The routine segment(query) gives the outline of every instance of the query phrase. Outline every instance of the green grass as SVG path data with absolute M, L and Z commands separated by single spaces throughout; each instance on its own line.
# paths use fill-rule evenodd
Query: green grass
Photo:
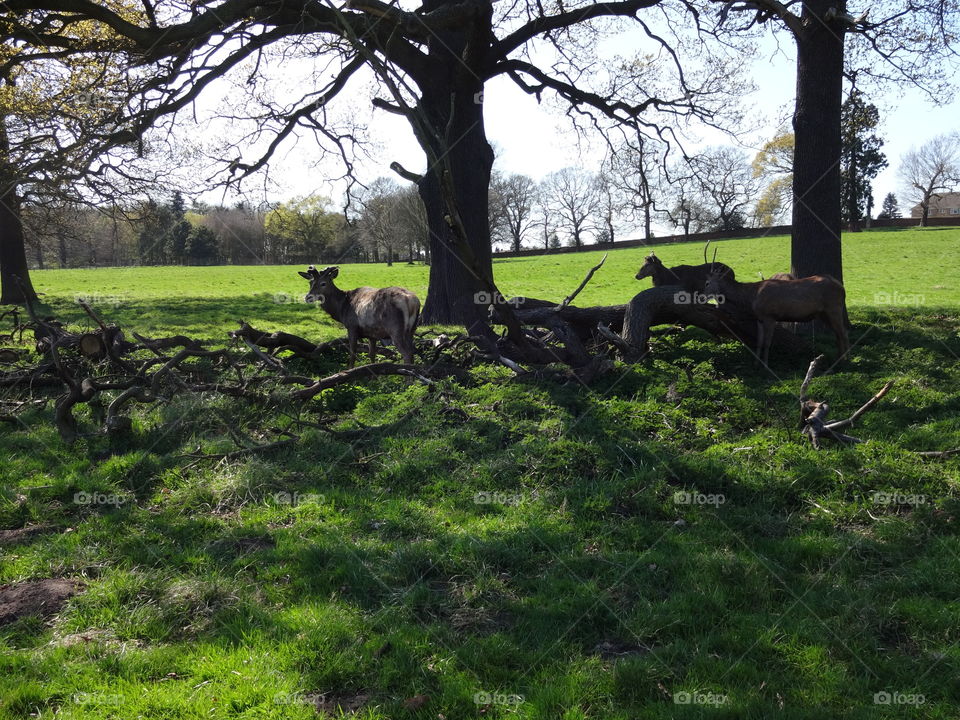
M 867 232 L 845 238 L 846 277 L 856 344 L 848 366 L 813 381 L 812 395 L 830 400 L 834 418 L 848 415 L 890 378 L 895 389 L 850 432 L 868 441 L 854 448 L 809 449 L 797 432 L 796 392 L 809 359 L 772 352 L 773 373 L 758 371 L 746 349 L 691 330 L 654 338 L 653 359 L 640 366 L 621 366 L 591 387 L 513 380 L 506 369 L 477 366 L 471 383 L 425 386 L 395 377 L 326 392 L 301 412 L 284 402 L 256 408 L 226 397 L 184 397 L 136 414 L 133 435 L 120 445 L 94 433 L 67 447 L 56 437 L 50 407 L 29 411 L 0 435 L 0 529 L 44 524 L 48 531 L 0 550 L 0 583 L 53 576 L 83 579 L 86 587 L 50 622 L 27 619 L 0 628 L 0 718 L 313 718 L 316 697 L 368 698 L 356 718 L 814 718 L 957 717 L 960 662 L 960 459 L 924 460 L 912 451 L 960 447 L 960 298 L 953 275 L 960 230 Z M 184 332 L 223 341 L 236 319 L 325 339 L 343 332 L 305 304 L 273 301 L 302 295 L 306 285 L 291 268 L 234 268 L 47 271 L 33 277 L 54 313 L 80 320 L 72 295 L 88 294 L 106 317 L 150 335 Z M 558 299 L 569 293 L 596 258 L 592 253 L 499 261 L 496 275 L 505 293 Z M 189 453 L 230 451 L 232 431 L 266 442 L 262 429 L 289 427 L 294 417 L 331 421 L 330 430 L 305 429 L 297 446 L 257 457 L 189 466 Z M 577 303 L 622 303 L 646 285 L 632 279 L 644 250 L 614 251 Z M 719 258 L 745 276 L 786 269 L 784 237 L 719 242 Z M 423 267 L 344 266 L 343 284 L 399 284 L 424 291 Z M 901 308 L 873 303 L 875 292 L 924 295 L 923 303 Z M 681 244 L 658 251 L 667 263 L 697 262 L 699 246 Z M 924 696 L 921 705 L 877 705 L 874 693 Z M 77 505 L 78 492 L 117 496 L 117 504 Z M 314 375 L 331 369 L 291 361 L 294 371 Z M 677 704 L 683 693 L 723 704 Z M 421 709 L 404 708 L 405 699 L 429 695 Z M 895 503 L 878 502 L 875 493 L 900 495 Z M 96 427 L 80 409 L 82 430 Z
M 41 271 L 33 274 L 34 285 L 54 308 L 78 318 L 74 297 L 89 297 L 94 305 L 111 308 L 111 316 L 123 324 L 135 323 L 143 333 L 177 331 L 218 338 L 220 329 L 240 318 L 266 325 L 280 323 L 292 332 L 314 332 L 319 319 L 326 338 L 339 334 L 339 327 L 320 312 L 300 302 L 308 286 L 292 266 L 223 266 L 175 268 L 119 268 Z M 845 283 L 849 307 L 883 305 L 945 307 L 960 306 L 960 284 L 955 279 L 957 258 L 960 253 L 960 228 L 874 230 L 844 235 Z M 560 300 L 572 291 L 603 253 L 599 251 L 539 257 L 508 258 L 495 261 L 495 278 L 503 294 Z M 783 236 L 714 241 L 718 260 L 733 267 L 743 282 L 789 269 L 789 237 Z M 649 248 L 633 248 L 610 252 L 606 264 L 576 300 L 579 305 L 622 304 L 650 284 L 633 278 Z M 400 263 L 393 266 L 362 264 L 341 266 L 340 283 L 343 287 L 402 285 L 425 297 L 429 273 L 425 266 Z M 702 263 L 703 247 L 695 243 L 653 247 L 667 265 Z

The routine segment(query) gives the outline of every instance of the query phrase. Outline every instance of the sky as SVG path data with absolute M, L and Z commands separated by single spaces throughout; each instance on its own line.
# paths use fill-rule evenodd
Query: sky
M 523 173 L 538 180 L 553 171 L 575 164 L 595 171 L 603 157 L 600 143 L 579 143 L 571 129 L 569 119 L 547 101 L 541 105 L 504 76 L 488 81 L 484 94 L 485 119 L 488 137 L 497 152 L 496 168 L 505 173 Z M 902 211 L 909 210 L 896 175 L 902 154 L 939 134 L 960 130 L 960 100 L 936 106 L 917 88 L 888 88 L 885 93 L 867 96 L 879 108 L 881 117 L 880 131 L 889 165 L 873 182 L 874 214 L 878 211 L 887 192 L 897 193 Z M 751 156 L 782 127 L 788 128 L 795 90 L 795 56 L 793 43 L 784 32 L 764 38 L 749 74 L 756 90 L 744 98 L 754 131 L 735 139 L 712 129 L 705 129 L 688 148 L 727 144 L 739 145 Z M 411 170 L 422 171 L 426 162 L 404 118 L 362 107 L 365 102 L 354 110 L 367 122 L 375 147 L 370 157 L 358 163 L 359 174 L 368 182 L 383 174 L 399 180 L 388 167 L 395 160 Z M 318 161 L 308 141 L 287 145 L 271 164 L 271 186 L 266 197 L 272 201 L 316 193 L 334 198 L 338 202 L 343 190 L 323 180 L 340 174 L 343 170 Z M 628 31 L 608 40 L 601 54 L 628 53 L 639 43 L 638 31 Z M 218 192 L 203 195 L 207 203 L 231 202 L 233 198 Z M 256 191 L 250 197 L 263 199 L 262 187 L 252 183 L 247 187 Z M 954 86 L 960 89 L 960 72 L 954 78 Z M 229 95 L 229 91 L 221 91 L 220 100 Z

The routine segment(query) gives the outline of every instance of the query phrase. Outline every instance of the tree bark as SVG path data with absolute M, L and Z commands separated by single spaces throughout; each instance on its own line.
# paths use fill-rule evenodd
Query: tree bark
M 470 48 L 483 47 L 487 39 L 470 36 L 485 24 L 481 19 L 470 29 L 439 33 L 429 42 L 430 84 L 423 88 L 418 110 L 433 132 L 430 138 L 417 133 L 421 145 L 430 148 L 430 155 L 438 159 L 438 167 L 429 167 L 418 186 L 426 211 L 431 263 L 428 292 L 422 315 L 423 323 L 463 325 L 470 334 L 480 334 L 486 326 L 486 304 L 475 302 L 476 293 L 487 290 L 481 276 L 492 278 L 492 252 L 488 213 L 488 194 L 494 155 L 485 133 L 482 98 L 483 84 L 480 71 L 473 72 L 467 67 L 478 59 L 470 57 Z M 466 235 L 464 239 L 474 256 L 473 264 L 458 255 L 454 248 L 456 239 L 446 217 L 450 212 L 442 192 L 439 175 L 448 167 L 458 212 Z M 425 12 L 447 4 L 450 0 L 436 0 L 424 4 Z
M 29 300 L 36 300 L 37 296 L 30 279 L 27 260 L 21 213 L 21 199 L 18 193 L 15 169 L 10 167 L 6 162 L 8 155 L 9 143 L 3 123 L 4 119 L 0 116 L 0 304 L 21 304 Z
M 21 304 L 29 300 L 36 300 L 37 296 L 30 279 L 27 262 L 21 212 L 22 205 L 18 190 L 16 169 L 9 164 L 9 139 L 6 129 L 6 118 L 0 114 L 0 304 Z
M 796 33 L 797 51 L 797 95 L 793 124 L 795 135 L 795 154 L 793 184 L 794 197 L 792 222 L 791 271 L 798 278 L 819 274 L 830 274 L 842 282 L 840 183 L 842 81 L 844 66 L 844 24 L 835 20 L 826 21 L 823 17 L 828 8 L 835 7 L 838 15 L 846 12 L 846 0 L 804 0 L 802 17 L 803 25 Z

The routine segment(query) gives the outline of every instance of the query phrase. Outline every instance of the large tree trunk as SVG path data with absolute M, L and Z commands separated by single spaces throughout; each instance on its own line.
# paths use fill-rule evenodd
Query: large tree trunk
M 18 193 L 15 169 L 5 162 L 9 155 L 9 142 L 4 125 L 4 118 L 0 116 L 0 304 L 21 304 L 28 300 L 36 300 L 37 296 L 29 276 L 21 213 L 21 199 Z
M 420 144 L 428 147 L 428 169 L 418 186 L 426 211 L 431 260 L 428 292 L 422 315 L 423 322 L 462 325 L 472 334 L 480 334 L 486 327 L 486 303 L 475 302 L 477 293 L 488 291 L 483 276 L 492 280 L 492 253 L 488 212 L 488 193 L 494 155 L 485 133 L 482 99 L 483 84 L 478 73 L 467 71 L 469 31 L 444 33 L 430 42 L 429 57 L 433 65 L 430 73 L 431 83 L 423 88 L 419 108 L 430 129 L 417 132 Z M 438 178 L 449 167 L 449 181 L 465 235 L 463 240 L 474 258 L 463 257 L 456 249 L 457 237 L 445 217 L 451 214 Z M 424 11 L 445 5 L 448 0 L 435 0 L 424 4 Z M 475 38 L 472 47 L 482 47 L 484 43 Z
M 18 193 L 16 170 L 7 163 L 9 156 L 9 139 L 7 135 L 4 116 L 0 116 L 0 304 L 21 304 L 29 300 L 36 300 L 37 296 L 29 276 L 21 213 L 21 199 Z
M 800 278 L 816 274 L 830 274 L 842 282 L 840 189 L 841 117 L 845 27 L 842 22 L 823 20 L 823 14 L 834 5 L 838 14 L 846 13 L 846 3 L 833 0 L 805 0 L 803 7 L 803 28 L 796 34 L 797 48 L 797 95 L 793 124 L 795 135 L 793 226 L 792 234 L 791 273 Z
M 0 230 L 0 284 L 2 288 L 0 304 L 21 304 L 28 300 L 36 300 L 37 296 L 30 279 L 22 223 L 20 215 L 21 204 L 14 184 L 4 180 L 0 173 Z

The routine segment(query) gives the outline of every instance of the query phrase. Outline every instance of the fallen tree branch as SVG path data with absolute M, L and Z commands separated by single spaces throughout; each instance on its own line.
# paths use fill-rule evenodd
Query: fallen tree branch
M 799 390 L 800 420 L 802 434 L 808 437 L 812 446 L 819 451 L 821 438 L 826 437 L 842 443 L 855 444 L 863 442 L 861 439 L 839 432 L 840 428 L 851 425 L 885 396 L 893 386 L 895 381 L 891 379 L 869 400 L 847 419 L 828 423 L 826 419 L 829 412 L 828 402 L 819 402 L 808 398 L 808 389 L 819 363 L 824 359 L 824 355 L 818 355 L 809 365 Z
M 560 308 L 564 308 L 570 305 L 570 304 L 589 282 L 597 270 L 601 268 L 607 259 L 608 253 L 605 253 L 603 257 L 599 263 L 589 270 L 586 276 L 577 288 L 568 296 L 563 300 L 559 307 Z
M 828 430 L 834 431 L 838 429 L 852 424 L 861 416 L 887 394 L 894 384 L 895 380 L 890 380 L 885 384 L 883 388 L 879 391 L 859 409 L 855 413 L 845 420 L 830 423 L 825 426 Z
M 469 373 L 461 368 L 444 365 L 437 365 L 427 368 L 409 365 L 381 362 L 348 369 L 318 380 L 312 386 L 293 392 L 291 398 L 300 401 L 310 399 L 324 390 L 343 384 L 354 382 L 363 379 L 392 375 L 409 375 L 413 373 L 436 377 L 452 376 L 465 381 L 470 377 Z
M 950 457 L 956 454 L 960 453 L 960 448 L 955 448 L 953 449 L 938 451 L 917 451 L 916 454 L 922 457 L 936 458 L 940 459 Z

